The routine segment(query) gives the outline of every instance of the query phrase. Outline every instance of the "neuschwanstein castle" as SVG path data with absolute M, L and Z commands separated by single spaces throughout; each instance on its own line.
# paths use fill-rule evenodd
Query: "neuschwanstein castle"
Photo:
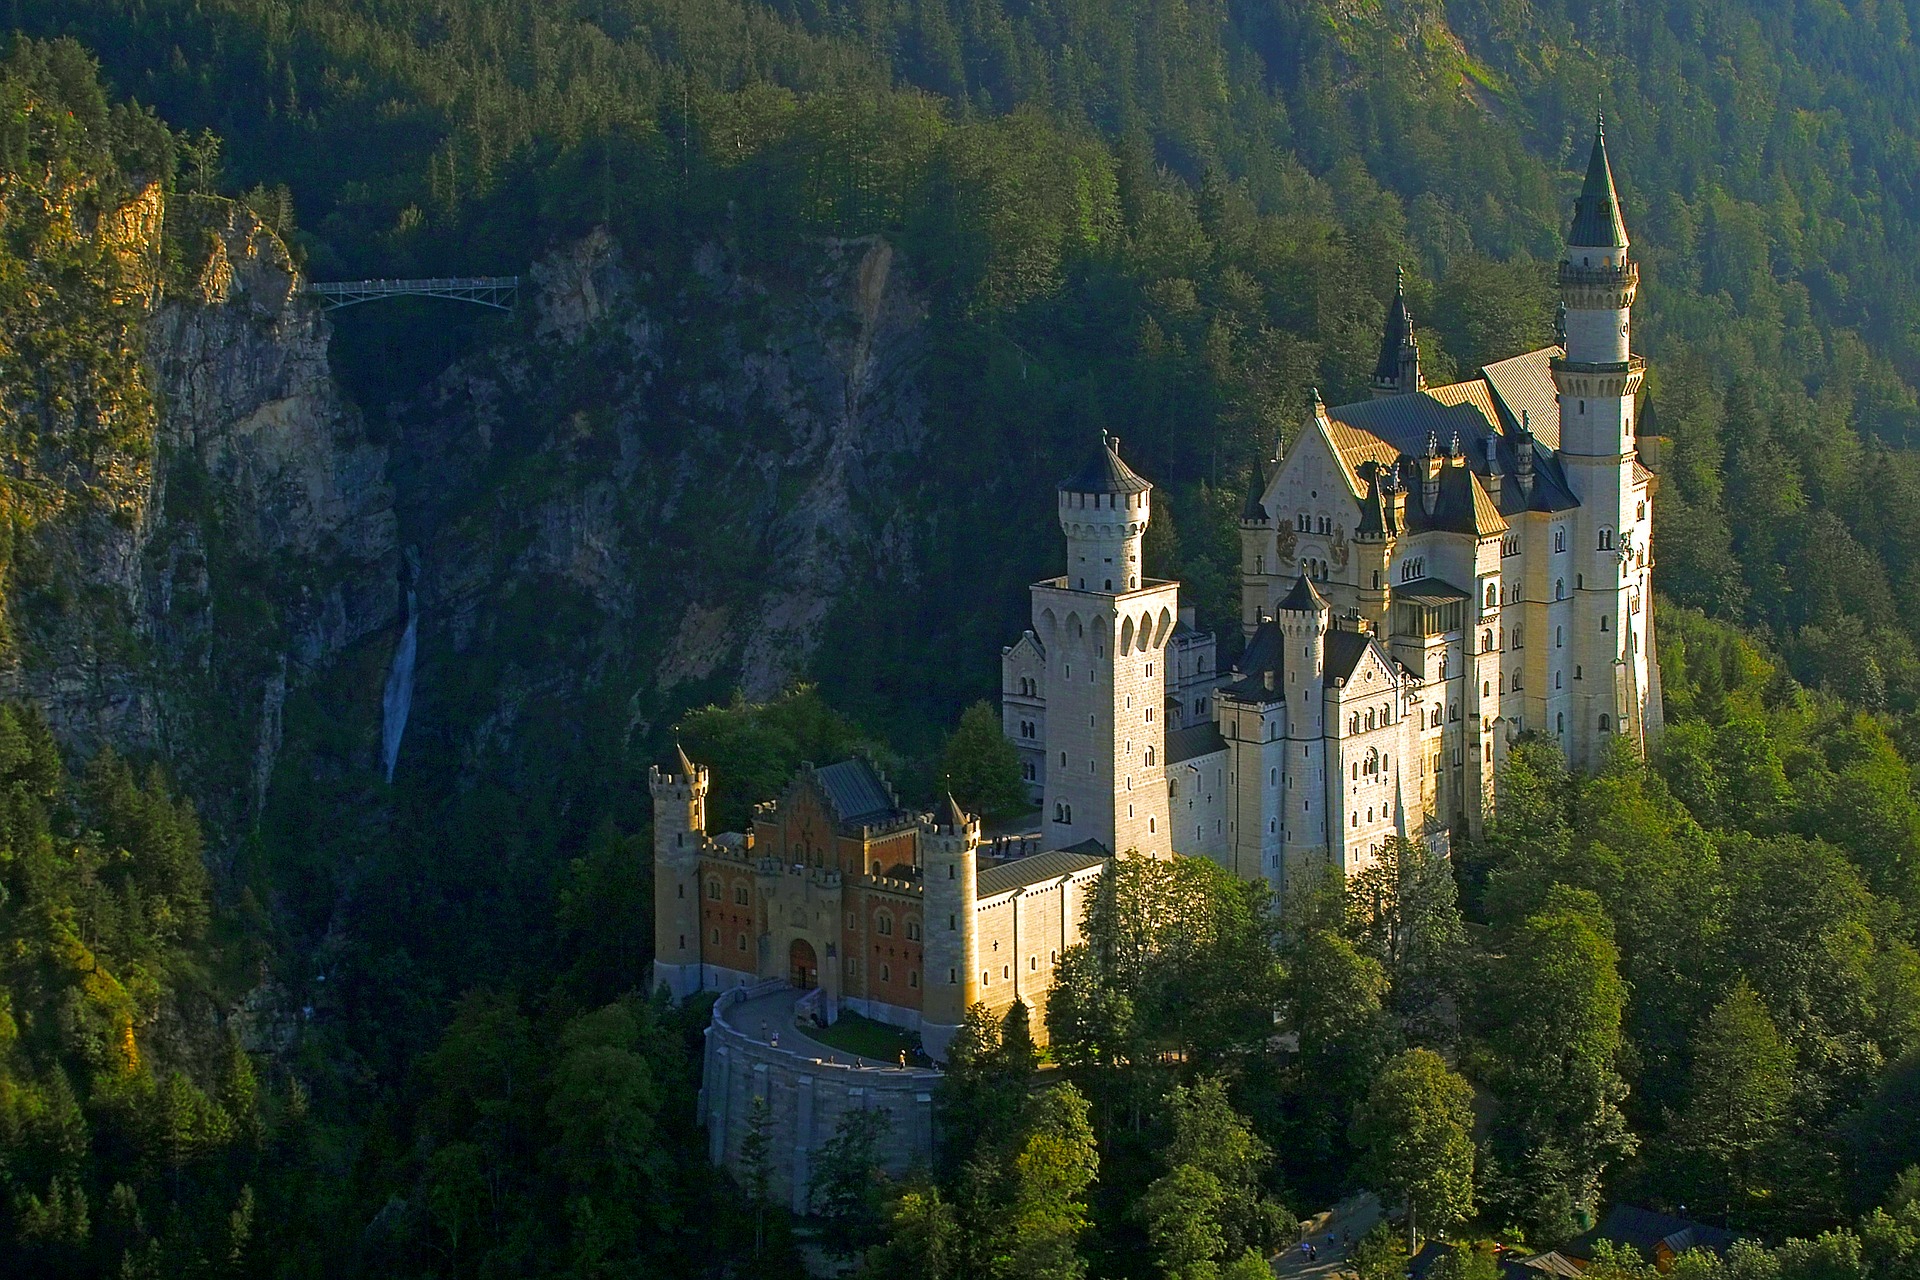
M 906 1068 L 840 1080 L 831 1071 L 857 1068 L 803 1037 L 808 1017 L 831 1023 L 846 1009 L 914 1031 L 938 1061 L 970 1006 L 1030 1005 L 1037 1031 L 1060 956 L 1079 939 L 1081 907 L 1114 853 L 1203 856 L 1285 894 L 1333 866 L 1352 874 L 1393 834 L 1444 847 L 1449 831 L 1479 824 L 1507 748 L 1523 731 L 1549 735 L 1576 767 L 1594 767 L 1616 741 L 1644 752 L 1661 729 L 1648 547 L 1655 477 L 1635 456 L 1634 414 L 1645 363 L 1629 347 L 1637 278 L 1602 135 L 1596 138 L 1560 270 L 1564 343 L 1492 363 L 1464 382 L 1428 387 L 1404 295 L 1392 301 L 1369 401 L 1329 408 L 1315 395 L 1289 446 L 1258 471 L 1241 516 L 1243 656 L 1220 670 L 1214 636 L 1197 631 L 1176 582 L 1152 577 L 1141 553 L 1154 495 L 1111 438 L 1058 489 L 1063 571 L 1031 586 L 1031 628 L 1002 653 L 1004 723 L 1040 809 L 1037 835 L 983 845 L 979 822 L 948 801 L 936 815 L 908 811 L 865 759 L 805 768 L 737 834 L 705 831 L 706 770 L 683 757 L 655 775 L 656 982 L 678 996 L 719 988 L 702 1101 L 717 1160 L 731 1156 L 751 1097 L 769 1100 L 796 1162 L 789 1185 L 804 1188 L 806 1155 L 837 1107 L 878 1105 L 872 1090 L 894 1089 L 906 1148 L 924 1147 L 925 1078 Z
M 1243 657 L 1232 671 L 1217 669 L 1214 637 L 1194 631 L 1174 583 L 1148 577 L 1140 546 L 1151 516 L 1151 486 L 1126 465 L 1114 440 L 1059 489 L 1059 518 L 1067 539 L 1066 574 L 1032 586 L 1032 628 L 1003 653 L 1003 713 L 1053 845 L 1209 856 L 1243 877 L 1265 877 L 1278 893 L 1332 865 L 1352 873 L 1388 835 L 1421 837 L 1442 848 L 1450 829 L 1478 825 L 1508 744 L 1528 729 L 1552 736 L 1575 766 L 1594 766 L 1617 739 L 1643 752 L 1661 727 L 1648 552 L 1655 476 L 1636 459 L 1633 412 L 1645 362 L 1630 352 L 1630 315 L 1638 282 L 1602 136 L 1597 136 L 1560 271 L 1565 344 L 1517 355 L 1450 386 L 1426 386 L 1404 294 L 1392 301 L 1369 401 L 1329 408 L 1315 395 L 1290 447 L 1258 472 L 1241 514 Z

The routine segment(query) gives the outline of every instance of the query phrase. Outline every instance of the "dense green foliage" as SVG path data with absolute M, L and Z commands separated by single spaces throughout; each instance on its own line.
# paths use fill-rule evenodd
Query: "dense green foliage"
M 927 306 L 925 502 L 914 576 L 888 567 L 841 605 L 808 689 L 758 706 L 706 687 L 657 706 L 594 686 L 576 709 L 535 698 L 512 746 L 491 755 L 478 725 L 505 660 L 473 659 L 422 705 L 413 777 L 380 794 L 348 765 L 367 727 L 337 713 L 377 660 L 362 653 L 291 699 L 273 809 L 251 837 L 222 833 L 210 892 L 186 811 L 107 756 L 70 777 L 31 715 L 12 718 L 6 926 L 6 1239 L 48 1273 L 692 1274 L 792 1266 L 790 1226 L 759 1189 L 710 1183 L 690 1128 L 694 1010 L 672 1014 L 632 994 L 647 957 L 644 774 L 673 733 L 715 773 L 714 825 L 734 828 L 802 762 L 875 750 L 915 801 L 949 781 L 992 809 L 1006 769 L 976 711 L 1031 579 L 1054 561 L 1049 484 L 1104 427 L 1162 488 L 1147 553 L 1227 633 L 1236 614 L 1236 493 L 1297 419 L 1304 386 L 1361 396 L 1394 266 L 1406 264 L 1430 380 L 1549 341 L 1553 261 L 1592 107 L 1605 105 L 1644 281 L 1636 344 L 1653 359 L 1642 426 L 1665 439 L 1657 529 L 1669 734 L 1657 760 L 1572 779 L 1540 743 L 1517 752 L 1488 838 L 1456 852 L 1460 888 L 1423 849 L 1395 846 L 1378 873 L 1275 914 L 1261 896 L 1205 867 L 1120 864 L 1047 1014 L 1065 1083 L 1038 1072 L 1023 1024 L 972 1026 L 944 1102 L 951 1166 L 903 1189 L 875 1184 L 856 1133 L 837 1148 L 832 1214 L 890 1275 L 1232 1275 L 1299 1210 L 1353 1187 L 1362 1171 L 1546 1241 L 1610 1198 L 1680 1203 L 1795 1244 L 1741 1253 L 1729 1276 L 1897 1275 L 1911 1265 L 1920 1086 L 1920 822 L 1910 761 L 1920 743 L 1920 545 L 1913 524 L 1920 235 L 1912 6 L 1670 0 L 1628 7 L 1474 0 L 1037 4 L 808 0 L 18 0 L 9 17 L 36 34 L 75 33 L 103 60 L 111 96 L 72 46 L 21 45 L 0 81 L 0 357 L 10 529 L 47 513 L 41 470 L 110 498 L 151 440 L 136 321 L 114 301 L 151 284 L 96 231 L 150 181 L 197 199 L 239 192 L 325 276 L 512 270 L 605 224 L 661 298 L 688 290 L 706 249 L 777 293 L 803 250 L 827 237 L 886 236 Z M 410 398 L 458 349 L 405 310 L 342 327 L 341 366 L 367 407 Z M 576 598 L 527 592 L 505 627 L 517 661 L 559 663 L 594 622 Z M 301 1013 L 258 1067 L 208 1026 L 262 980 Z M 62 615 L 75 584 L 10 536 L 7 618 Z M 1424 1170 L 1389 1168 L 1388 1122 L 1439 1134 Z M 1463 1160 L 1458 1079 L 1481 1095 L 1485 1140 Z M 709 571 L 747 578 L 761 549 L 714 542 Z

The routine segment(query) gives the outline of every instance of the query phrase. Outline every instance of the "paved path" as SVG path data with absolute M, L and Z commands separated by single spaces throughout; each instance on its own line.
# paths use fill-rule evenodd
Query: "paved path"
M 777 1033 L 780 1046 L 807 1057 L 829 1058 L 840 1063 L 867 1067 L 899 1069 L 899 1063 L 881 1061 L 822 1043 L 805 1034 L 796 1024 L 794 1006 L 804 992 L 788 987 L 743 1002 L 729 1009 L 725 1015 L 727 1022 L 746 1035 L 766 1041 Z
M 1312 1231 L 1306 1238 L 1314 1245 L 1318 1257 L 1311 1261 L 1296 1245 L 1285 1251 L 1274 1262 L 1275 1275 L 1291 1277 L 1320 1277 L 1331 1280 L 1338 1276 L 1353 1274 L 1344 1266 L 1350 1251 L 1382 1218 L 1380 1202 L 1370 1193 L 1363 1193 L 1338 1204 L 1331 1210 L 1310 1220 Z

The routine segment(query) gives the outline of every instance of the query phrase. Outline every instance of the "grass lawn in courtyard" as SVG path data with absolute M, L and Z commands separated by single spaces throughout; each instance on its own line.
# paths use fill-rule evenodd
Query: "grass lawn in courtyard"
M 804 1035 L 830 1047 L 887 1063 L 897 1063 L 901 1052 L 905 1050 L 911 1060 L 918 1048 L 919 1040 L 913 1033 L 849 1012 L 842 1012 L 835 1024 L 825 1028 L 805 1026 Z

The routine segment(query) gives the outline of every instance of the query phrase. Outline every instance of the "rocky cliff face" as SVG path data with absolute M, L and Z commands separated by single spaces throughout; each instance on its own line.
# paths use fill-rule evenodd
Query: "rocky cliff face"
M 877 238 L 820 244 L 780 286 L 744 273 L 711 246 L 671 282 L 635 268 L 612 237 L 595 234 L 537 264 L 513 327 L 396 412 L 393 452 L 373 443 L 328 368 L 328 319 L 302 297 L 286 248 L 241 205 L 187 197 L 168 210 L 155 190 L 112 223 L 129 266 L 124 286 L 144 309 L 145 449 L 131 448 L 100 501 L 33 534 L 58 606 L 32 613 L 20 658 L 0 678 L 48 709 L 66 741 L 165 751 L 217 830 L 238 835 L 263 809 L 281 751 L 289 696 L 322 680 L 336 720 L 365 742 L 331 765 L 374 781 L 381 683 L 414 569 L 421 616 L 416 732 L 452 751 L 431 766 L 458 779 L 480 758 L 513 744 L 530 701 L 565 719 L 618 718 L 622 740 L 709 697 L 772 695 L 808 670 L 836 608 L 876 580 L 914 581 L 925 423 L 914 373 L 924 353 L 926 309 L 892 247 Z M 159 264 L 162 234 L 183 247 L 184 269 L 162 274 Z
M 925 308 L 887 242 L 869 239 L 820 245 L 799 282 L 777 290 L 736 270 L 715 247 L 697 254 L 690 278 L 669 287 L 632 267 L 617 242 L 596 234 L 534 267 L 526 336 L 462 362 L 404 412 L 395 467 L 405 541 L 421 547 L 422 691 L 466 758 L 504 743 L 529 698 L 615 700 L 633 731 L 702 697 L 771 695 L 808 669 L 836 603 L 869 585 L 876 563 L 911 568 L 911 540 L 903 533 L 926 433 L 914 373 L 923 353 Z M 442 695 L 449 684 L 463 686 L 459 712 Z
M 120 301 L 141 308 L 140 349 L 128 351 L 125 445 L 97 475 L 71 479 L 67 498 L 28 531 L 11 663 L 1 675 L 9 692 L 44 706 L 63 739 L 82 748 L 165 749 L 215 825 L 233 829 L 258 808 L 279 739 L 279 711 L 288 683 L 320 668 L 341 649 L 392 623 L 398 604 L 397 542 L 384 452 L 368 444 L 357 416 L 339 397 L 328 368 L 326 319 L 297 295 L 296 272 L 285 248 L 250 212 L 232 202 L 185 197 L 173 209 L 156 186 L 100 225 L 99 234 L 121 264 L 108 283 Z M 162 269 L 169 237 L 186 261 L 170 280 Z

